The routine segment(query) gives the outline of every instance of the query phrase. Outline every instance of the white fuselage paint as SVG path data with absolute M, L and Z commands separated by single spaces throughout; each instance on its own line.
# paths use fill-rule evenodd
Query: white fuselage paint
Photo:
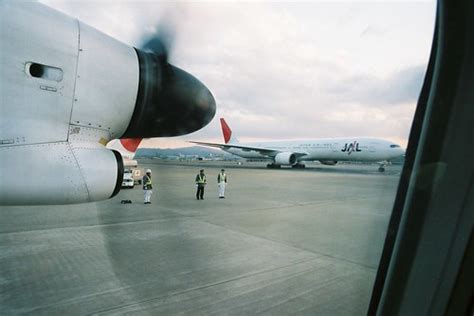
M 322 161 L 384 161 L 399 157 L 404 154 L 404 150 L 392 142 L 386 140 L 374 138 L 330 138 L 326 139 L 282 141 L 251 143 L 238 143 L 237 145 L 270 149 L 280 152 L 301 153 L 306 154 L 297 158 L 298 161 L 313 161 L 317 160 Z M 274 160 L 270 156 L 264 155 L 256 151 L 235 148 L 223 149 L 230 153 L 244 158 L 255 159 L 263 159 Z

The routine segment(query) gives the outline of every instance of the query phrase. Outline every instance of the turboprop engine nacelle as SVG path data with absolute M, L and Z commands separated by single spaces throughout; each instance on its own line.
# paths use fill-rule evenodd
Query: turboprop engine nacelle
M 296 155 L 294 153 L 288 152 L 284 152 L 282 153 L 278 153 L 275 157 L 275 163 L 278 165 L 293 165 L 297 163 Z
M 74 145 L 63 142 L 37 145 L 19 146 L 12 150 L 0 147 L 0 156 L 2 160 L 0 188 L 0 200 L 2 205 L 11 205 L 20 204 L 24 205 L 41 204 L 67 204 L 101 200 L 115 196 L 119 191 L 121 187 L 124 169 L 122 159 L 119 152 L 86 146 Z M 11 167 L 18 165 L 18 161 L 28 167 Z
M 0 8 L 0 179 L 0 204 L 57 204 L 95 201 L 110 197 L 117 192 L 117 185 L 122 182 L 123 165 L 120 157 L 104 147 L 110 139 L 125 137 L 139 138 L 183 135 L 198 130 L 210 122 L 215 112 L 215 102 L 211 93 L 199 80 L 182 70 L 169 64 L 163 54 L 140 50 L 122 43 L 79 21 L 38 3 L 0 1 Z M 14 181 L 19 184 L 10 186 Z

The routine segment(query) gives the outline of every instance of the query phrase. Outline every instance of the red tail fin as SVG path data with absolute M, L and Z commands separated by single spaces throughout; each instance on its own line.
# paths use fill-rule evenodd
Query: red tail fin
M 139 145 L 142 140 L 141 138 L 123 138 L 125 139 L 120 139 L 120 141 L 123 147 L 127 150 L 134 153 L 137 149 Z
M 230 128 L 227 124 L 224 118 L 220 118 L 221 125 L 224 138 L 224 140 L 226 144 L 230 141 L 232 134 L 232 132 Z

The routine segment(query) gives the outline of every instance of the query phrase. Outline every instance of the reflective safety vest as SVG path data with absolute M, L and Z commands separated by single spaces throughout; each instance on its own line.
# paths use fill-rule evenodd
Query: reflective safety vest
M 143 178 L 143 189 L 148 190 L 152 189 L 152 182 L 151 177 L 150 177 L 147 175 L 146 174 Z
M 199 173 L 196 178 L 196 183 L 201 184 L 207 183 L 206 182 L 206 177 L 205 175 L 201 176 Z
M 224 182 L 228 182 L 227 181 L 225 172 L 224 174 L 220 173 L 219 172 L 218 179 L 218 183 Z

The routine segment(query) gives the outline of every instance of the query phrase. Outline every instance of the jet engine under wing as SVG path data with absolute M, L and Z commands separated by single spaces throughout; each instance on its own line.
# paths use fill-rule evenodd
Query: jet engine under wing
M 269 148 L 260 147 L 254 146 L 249 146 L 237 144 L 226 144 L 212 143 L 192 141 L 188 142 L 200 145 L 214 147 L 219 148 L 224 150 L 228 150 L 233 148 L 238 149 L 245 151 L 254 151 L 259 153 L 262 155 L 267 156 L 271 158 L 273 158 L 278 154 L 282 152 L 282 151 Z M 297 158 L 302 157 L 307 155 L 307 153 L 303 152 L 292 152 Z

